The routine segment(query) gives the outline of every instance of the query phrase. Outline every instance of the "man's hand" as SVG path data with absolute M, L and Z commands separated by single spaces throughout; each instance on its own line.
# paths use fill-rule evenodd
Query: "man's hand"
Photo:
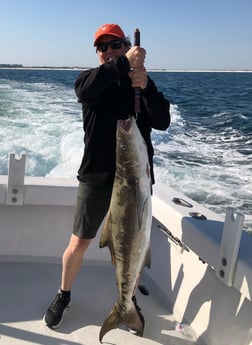
M 129 73 L 129 77 L 131 78 L 132 82 L 132 87 L 136 88 L 138 87 L 142 89 L 145 89 L 147 85 L 147 75 L 146 70 L 144 66 L 144 62 L 146 54 L 146 50 L 142 48 L 137 46 L 134 46 L 128 50 L 126 54 L 125 54 L 129 62 L 131 69 Z
M 129 62 L 131 69 L 139 68 L 144 66 L 144 62 L 146 54 L 145 48 L 144 50 L 143 48 L 136 46 L 135 46 L 131 48 L 125 54 Z
M 129 77 L 131 78 L 132 82 L 132 87 L 137 88 L 145 89 L 147 86 L 148 78 L 147 80 L 147 75 L 145 67 L 140 67 L 136 68 L 133 68 L 135 69 L 129 72 Z

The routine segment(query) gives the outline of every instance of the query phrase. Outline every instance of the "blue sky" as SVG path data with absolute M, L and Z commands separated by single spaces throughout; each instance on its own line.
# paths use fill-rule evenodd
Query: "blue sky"
M 147 51 L 146 68 L 183 69 L 252 69 L 252 46 L 251 42 L 252 26 L 252 0 L 158 0 L 154 1 L 146 0 L 125 1 L 115 0 L 100 1 L 96 0 L 0 0 L 0 63 L 18 63 L 28 66 L 48 65 L 46 66 L 76 66 L 93 67 L 99 63 L 93 46 L 93 39 L 94 31 L 101 25 L 105 23 L 118 23 L 127 35 L 133 40 L 135 28 L 139 28 L 141 33 L 141 44 Z

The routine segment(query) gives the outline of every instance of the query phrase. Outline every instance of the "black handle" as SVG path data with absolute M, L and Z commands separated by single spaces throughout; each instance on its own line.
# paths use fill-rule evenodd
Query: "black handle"
M 135 30 L 134 37 L 134 46 L 140 46 L 140 32 L 138 28 Z
M 135 109 L 136 117 L 137 115 L 140 111 L 140 88 L 138 87 L 136 88 L 135 89 Z M 134 46 L 140 46 L 140 32 L 138 28 L 136 28 L 134 35 Z

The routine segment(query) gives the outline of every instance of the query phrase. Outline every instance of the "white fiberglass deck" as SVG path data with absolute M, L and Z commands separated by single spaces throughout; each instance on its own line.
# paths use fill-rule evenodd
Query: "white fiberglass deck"
M 15 345 L 34 344 L 57 345 L 93 345 L 100 344 L 98 339 L 101 324 L 116 300 L 117 294 L 113 267 L 107 264 L 100 265 L 96 262 L 85 262 L 74 286 L 72 293 L 72 303 L 71 307 L 64 317 L 63 322 L 58 330 L 51 330 L 42 323 L 43 314 L 55 296 L 60 281 L 61 265 L 54 263 L 12 262 L 6 262 L 0 261 L 0 275 L 1 279 L 0 290 L 0 345 Z M 144 274 L 142 281 L 150 292 L 150 296 L 143 296 L 138 290 L 137 297 L 146 321 L 144 337 L 140 338 L 123 329 L 112 330 L 104 336 L 102 343 L 112 345 L 129 344 L 146 345 L 182 345 L 197 344 L 191 339 L 187 339 L 174 328 L 174 319 L 161 297 L 155 284 Z

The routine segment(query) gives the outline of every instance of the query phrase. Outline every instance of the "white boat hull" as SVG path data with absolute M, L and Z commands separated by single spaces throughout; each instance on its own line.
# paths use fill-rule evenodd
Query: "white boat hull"
M 245 232 L 241 233 L 237 254 L 232 256 L 235 264 L 227 270 L 228 264 L 221 268 L 223 252 L 226 248 L 223 238 L 224 219 L 166 186 L 158 184 L 154 187 L 153 204 L 153 219 L 151 240 L 152 264 L 150 270 L 146 269 L 143 278 L 144 283 L 151 292 L 150 297 L 139 296 L 146 320 L 144 339 L 137 338 L 137 344 L 181 344 L 204 343 L 208 345 L 252 345 L 251 321 L 252 317 L 252 256 L 251 252 L 252 236 Z M 77 185 L 75 180 L 34 177 L 25 177 L 23 185 L 15 186 L 16 201 L 13 197 L 13 186 L 8 176 L 0 176 L 0 272 L 1 276 L 0 301 L 1 340 L 5 339 L 4 344 L 19 344 L 30 343 L 59 344 L 60 339 L 67 339 L 69 345 L 86 344 L 98 344 L 99 329 L 111 303 L 106 304 L 106 298 L 115 292 L 113 269 L 110 265 L 110 256 L 107 249 L 99 249 L 99 236 L 94 240 L 86 254 L 82 272 L 77 282 L 75 309 L 63 327 L 63 333 L 53 331 L 42 325 L 42 316 L 59 284 L 61 256 L 71 235 Z M 120 344 L 136 344 L 136 337 L 122 330 L 114 330 L 104 341 Z M 192 326 L 198 340 L 186 339 L 173 328 L 175 320 L 184 322 Z M 103 303 L 90 305 L 91 296 L 83 296 L 95 287 L 95 296 L 103 296 Z M 91 274 L 100 270 L 109 273 L 98 283 L 99 274 Z M 174 198 L 191 203 L 192 207 L 174 203 Z M 192 218 L 191 214 L 204 215 L 207 219 Z M 85 309 L 85 300 L 89 302 L 89 308 Z M 236 246 L 239 236 L 235 236 Z M 18 306 L 18 302 L 23 306 L 21 310 Z M 6 303 L 8 295 L 11 302 Z M 219 276 L 222 269 L 224 276 Z M 24 295 L 18 295 L 21 290 Z

